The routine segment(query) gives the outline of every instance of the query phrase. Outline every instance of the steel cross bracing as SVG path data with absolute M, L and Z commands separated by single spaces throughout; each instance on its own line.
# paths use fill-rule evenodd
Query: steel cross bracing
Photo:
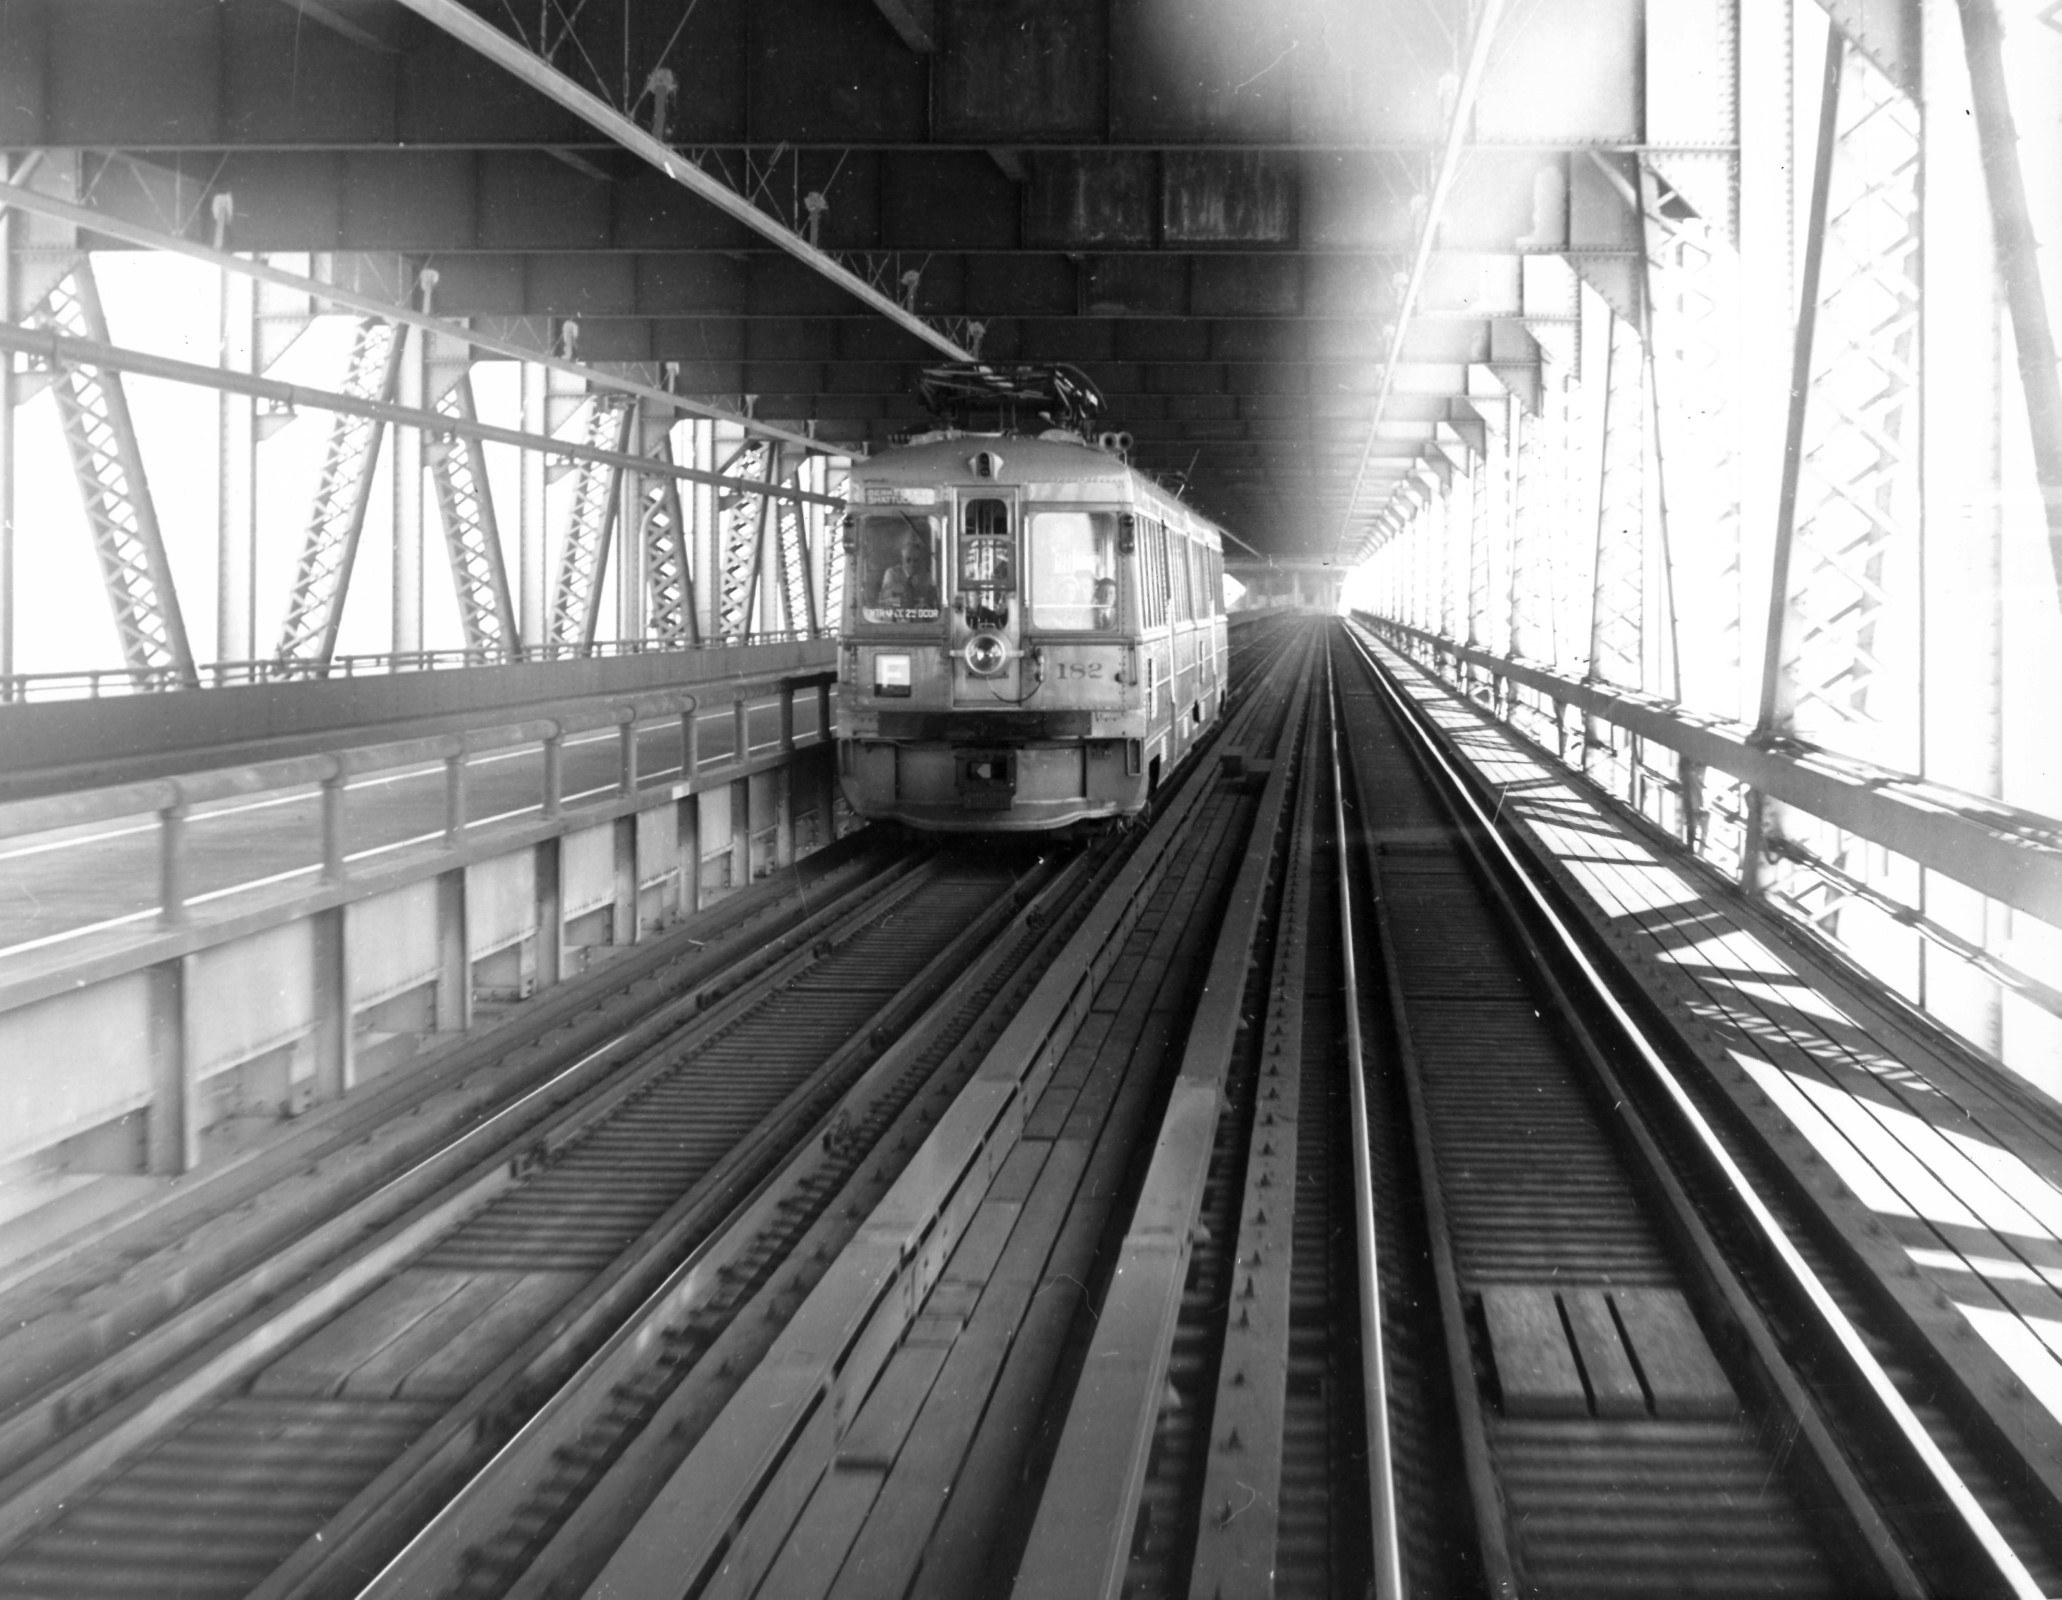
M 816 529 L 816 547 L 821 556 L 823 572 L 820 605 L 820 613 L 825 628 L 834 630 L 843 612 L 844 587 L 846 572 L 846 547 L 841 526 L 834 525 L 828 508 L 820 508 Z M 834 466 L 829 458 L 821 458 L 813 468 L 821 477 L 821 486 L 826 493 L 848 492 L 849 482 L 834 488 Z
M 1912 709 L 1917 687 L 1912 651 L 1890 649 L 1900 637 L 1891 607 L 1911 605 L 1910 573 L 1892 565 L 1915 547 L 1919 513 L 1919 120 L 1917 107 L 1858 50 L 1834 46 L 1841 59 L 1826 79 L 1831 142 L 1816 178 L 1824 223 L 1812 246 L 1819 255 L 1815 298 L 1805 307 L 1798 334 L 1799 368 L 1809 376 L 1793 400 L 1792 434 L 1801 441 L 1784 516 L 1790 535 L 1777 560 L 1788 581 L 1771 616 L 1773 638 L 1762 720 L 1769 733 L 1802 737 L 1893 766 L 1916 768 Z
M 1648 517 L 1646 348 L 1632 324 L 1614 314 L 1608 325 L 1602 416 L 1589 631 L 1588 680 L 1646 689 Z M 1600 754 L 1619 769 L 1612 776 L 1624 776 L 1626 756 L 1609 730 L 1593 719 L 1585 743 L 1585 769 L 1594 772 Z
M 299 662 L 320 669 L 333 656 L 357 547 L 364 524 L 385 424 L 375 419 L 336 413 L 333 421 L 276 654 L 282 663 Z M 369 316 L 357 323 L 343 391 L 355 398 L 394 401 L 406 344 L 397 325 Z
M 1736 252 L 1725 241 L 1722 221 L 1703 217 L 1647 162 L 1640 172 L 1644 240 L 1647 338 L 1653 399 L 1653 446 L 1673 573 L 1699 598 L 1700 626 L 1695 640 L 1683 639 L 1683 695 L 1701 704 L 1738 708 L 1741 696 L 1741 485 L 1738 430 L 1739 290 Z
M 784 627 L 816 638 L 820 631 L 814 576 L 813 540 L 807 522 L 806 508 L 792 501 L 777 505 L 772 512 L 777 522 L 776 546 L 780 568 L 780 591 L 786 611 Z
M 429 440 L 425 452 L 443 525 L 458 604 L 468 650 L 489 658 L 513 653 L 519 643 L 516 615 L 486 472 L 484 448 L 477 438 L 449 436 Z M 438 412 L 467 420 L 477 419 L 470 376 L 463 372 L 435 402 Z
M 678 643 L 700 643 L 690 551 L 690 533 L 677 480 L 668 478 L 650 486 L 645 493 L 641 520 L 646 588 L 646 635 Z M 671 462 L 671 442 L 663 434 L 650 452 L 658 460 Z
M 622 488 L 622 470 L 608 463 L 585 459 L 579 462 L 554 584 L 550 642 L 556 646 L 573 646 L 583 652 L 592 649 L 597 633 L 612 531 L 617 520 Z M 588 417 L 588 442 L 593 448 L 628 453 L 635 418 L 633 406 L 597 395 Z
M 191 686 L 199 680 L 122 382 L 114 371 L 69 362 L 59 364 L 50 376 L 61 425 L 126 666 L 136 674 L 167 674 L 172 681 Z M 111 342 L 90 259 L 82 252 L 25 319 L 31 325 L 105 345 Z
M 726 490 L 719 498 L 718 509 L 722 537 L 717 605 L 718 630 L 724 639 L 741 640 L 753 631 L 768 502 L 766 496 Z M 768 442 L 755 440 L 741 445 L 722 466 L 725 477 L 757 479 L 770 485 L 776 479 L 778 448 Z
M 588 74 L 604 92 L 599 96 L 555 66 L 533 46 L 519 33 L 514 37 L 454 0 L 401 0 L 404 5 L 492 61 L 608 137 L 666 177 L 774 244 L 928 345 L 957 360 L 972 359 L 972 352 L 910 309 L 914 297 L 886 293 L 818 247 L 784 218 L 712 175 L 667 141 L 663 98 L 670 72 L 661 78 L 665 51 L 633 102 L 628 81 L 616 88 L 594 71 Z M 636 110 L 648 95 L 655 100 L 651 132 L 603 96 L 612 96 Z M 683 28 L 692 9 L 682 15 Z

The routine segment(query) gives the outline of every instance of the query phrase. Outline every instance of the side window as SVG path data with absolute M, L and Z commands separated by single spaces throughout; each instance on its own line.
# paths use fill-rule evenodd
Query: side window
M 967 622 L 972 628 L 1001 627 L 1008 625 L 1016 581 L 1008 502 L 1000 499 L 969 499 L 962 503 L 956 579 Z
M 1170 530 L 1170 553 L 1172 574 L 1173 610 L 1177 620 L 1192 621 L 1195 616 L 1191 579 L 1192 575 L 1189 557 L 1190 545 L 1186 537 L 1177 531 Z
M 1140 518 L 1138 545 L 1140 563 L 1142 598 L 1142 627 L 1158 628 L 1166 622 L 1166 594 L 1164 564 L 1164 535 L 1161 525 L 1156 519 Z
M 899 511 L 891 514 L 870 514 L 860 524 L 856 554 L 858 558 L 858 602 L 864 621 L 879 623 L 932 620 L 938 618 L 940 605 L 937 575 L 937 523 L 932 517 Z
M 1027 519 L 1027 546 L 1030 569 L 1029 600 L 1030 620 L 1038 627 L 1066 630 L 1111 630 L 1117 624 L 1118 594 L 1114 513 L 1042 510 Z

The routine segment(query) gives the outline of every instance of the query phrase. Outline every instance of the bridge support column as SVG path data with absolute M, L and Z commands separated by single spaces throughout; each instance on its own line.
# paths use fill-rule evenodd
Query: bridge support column
M 436 983 L 435 1026 L 439 1032 L 460 1032 L 470 1027 L 472 1020 L 472 987 L 467 935 L 465 875 L 463 868 L 441 873 L 436 880 L 439 971 Z
M 146 1115 L 146 1165 L 153 1175 L 173 1176 L 188 1170 L 197 1160 L 197 1135 L 189 1070 L 189 1042 L 184 1013 L 185 970 L 191 957 L 165 962 L 150 968 L 147 974 L 147 1045 L 150 1067 L 151 1098 Z
M 313 1028 L 311 1042 L 313 1058 L 312 1094 L 315 1104 L 341 1097 L 356 1082 L 348 939 L 346 935 L 347 908 L 339 907 L 316 913 L 312 918 Z
M 636 816 L 616 818 L 613 827 L 614 865 L 614 894 L 610 924 L 610 944 L 626 947 L 636 941 L 638 930 L 638 896 L 639 882 Z
M 695 915 L 701 907 L 699 802 L 697 796 L 689 795 L 676 802 L 675 815 L 677 870 L 679 875 L 678 914 L 683 921 Z
M 561 839 L 555 838 L 539 844 L 535 851 L 534 875 L 536 912 L 536 979 L 539 988 L 547 988 L 561 981 L 564 970 L 564 921 L 561 882 Z
M 731 859 L 731 884 L 733 889 L 745 887 L 751 882 L 751 786 L 748 778 L 739 778 L 730 783 Z

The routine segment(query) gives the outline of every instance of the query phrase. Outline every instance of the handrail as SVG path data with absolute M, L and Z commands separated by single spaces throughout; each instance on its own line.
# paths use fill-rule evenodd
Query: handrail
M 374 741 L 331 752 L 240 762 L 186 774 L 75 790 L 0 804 L 0 840 L 252 794 L 313 785 L 529 744 L 549 745 L 573 734 L 639 721 L 722 711 L 726 706 L 787 697 L 830 683 L 832 674 L 778 667 L 745 677 L 597 695 L 586 709 L 556 709 L 554 716 L 517 715 L 486 722 L 464 732 Z M 827 741 L 831 730 L 825 722 L 809 742 Z
M 333 656 L 327 663 L 274 658 L 209 663 L 199 668 L 200 688 L 212 688 L 349 679 L 418 671 L 491 668 L 670 653 L 711 651 L 827 639 L 828 633 L 803 629 L 764 631 L 741 636 L 692 641 L 662 637 L 597 642 L 591 645 L 559 644 L 364 653 Z M 98 698 L 190 688 L 169 668 L 97 668 L 63 672 L 0 675 L 0 707 L 61 699 Z
M 2052 925 L 2062 926 L 2062 821 L 1931 780 L 1795 741 L 1764 741 L 1747 725 L 1605 683 L 1574 679 L 1540 663 L 1504 657 L 1386 618 L 1356 611 L 1354 619 L 1408 654 L 1413 647 L 1436 649 L 1457 662 L 1548 695 L 1558 704 L 1598 718 L 1895 853 Z

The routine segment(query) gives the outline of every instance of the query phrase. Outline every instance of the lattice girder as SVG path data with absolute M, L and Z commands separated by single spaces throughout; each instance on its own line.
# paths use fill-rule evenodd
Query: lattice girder
M 739 642 L 751 634 L 768 497 L 762 494 L 726 489 L 719 494 L 718 511 L 722 534 L 717 613 L 723 638 Z M 768 441 L 753 439 L 742 444 L 720 468 L 724 476 L 771 484 L 777 467 L 777 448 Z
M 830 508 L 818 508 L 817 530 L 818 548 L 822 551 L 824 573 L 821 613 L 825 628 L 833 627 L 842 615 L 846 569 L 846 548 L 841 529 L 834 524 L 835 512 Z M 825 493 L 843 497 L 849 494 L 849 467 L 842 467 L 834 473 L 832 462 L 826 457 L 822 469 L 822 488 Z
M 654 482 L 645 495 L 641 526 L 644 545 L 648 636 L 691 645 L 699 641 L 688 524 L 678 480 L 669 476 Z M 671 464 L 672 454 L 668 436 L 662 434 L 650 452 L 656 460 Z
M 82 365 L 62 365 L 52 375 L 53 396 L 125 664 L 136 673 L 165 674 L 180 684 L 197 685 L 197 672 L 121 378 L 115 372 Z M 99 344 L 111 342 L 90 259 L 82 252 L 29 313 L 28 324 Z
M 770 512 L 777 520 L 777 543 L 780 565 L 780 589 L 785 611 L 784 625 L 788 630 L 818 636 L 819 624 L 813 578 L 813 548 L 807 523 L 808 507 L 796 499 L 784 499 L 774 503 Z M 796 487 L 801 487 L 802 475 L 799 469 L 789 481 Z
M 1678 593 L 1696 596 L 1698 627 L 1683 633 L 1683 699 L 1729 716 L 1741 713 L 1741 456 L 1738 403 L 1741 327 L 1738 253 L 1727 239 L 1725 219 L 1700 217 L 1649 163 L 1640 173 L 1646 250 L 1646 297 L 1654 403 L 1654 455 L 1667 524 L 1668 554 Z
M 469 650 L 478 654 L 507 656 L 518 651 L 520 636 L 481 442 L 449 434 L 429 441 L 425 450 L 443 526 L 456 596 Z M 441 414 L 470 421 L 477 416 L 470 376 L 462 375 L 436 400 L 435 409 Z
M 586 652 L 591 649 L 597 634 L 611 538 L 621 497 L 622 468 L 585 459 L 579 463 L 564 537 L 561 543 L 553 594 L 550 643 Z M 597 395 L 588 416 L 587 443 L 593 448 L 628 453 L 635 409 L 626 404 Z
M 1646 688 L 1647 618 L 1647 378 L 1645 346 L 1631 324 L 1614 315 L 1610 324 L 1598 494 L 1588 673 L 1592 679 L 1637 689 Z
M 1566 442 L 1566 384 L 1551 377 L 1543 387 L 1541 410 L 1518 421 L 1515 454 L 1509 624 L 1512 655 L 1546 661 L 1557 660 L 1555 599 L 1557 587 L 1555 567 L 1566 511 L 1562 488 Z
M 339 413 L 334 416 L 276 653 L 280 660 L 324 667 L 332 657 L 385 428 L 376 420 Z M 359 320 L 342 390 L 357 397 L 393 402 L 406 346 L 401 327 L 370 317 Z
M 1913 651 L 1890 648 L 1905 632 L 1903 593 L 1916 552 L 1920 505 L 1919 373 L 1919 120 L 1917 108 L 1857 51 L 1847 50 L 1840 74 L 1818 293 L 1809 324 L 1810 349 L 1773 715 L 1774 729 L 1894 765 L 1912 765 L 1910 709 L 1918 689 Z

